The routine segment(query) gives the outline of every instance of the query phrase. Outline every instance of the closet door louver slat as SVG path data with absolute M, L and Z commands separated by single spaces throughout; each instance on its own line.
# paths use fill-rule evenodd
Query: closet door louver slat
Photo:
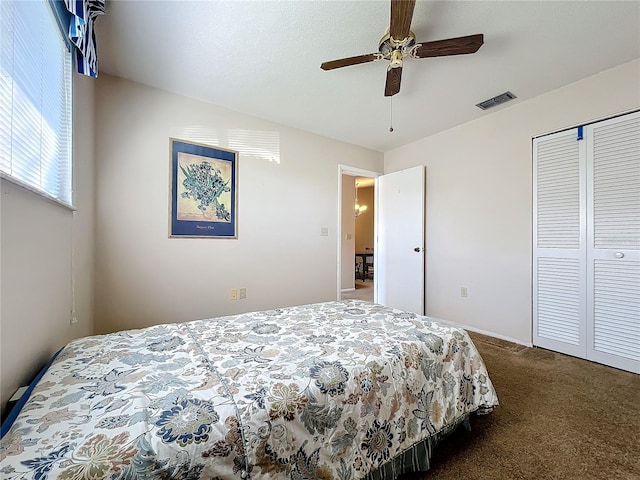
M 534 139 L 534 302 L 533 306 L 534 322 L 534 345 L 578 356 L 584 356 L 586 335 L 584 322 L 585 312 L 585 271 L 583 250 L 584 238 L 584 219 L 581 212 L 584 207 L 584 172 L 580 162 L 582 145 L 577 139 L 576 129 Z
M 594 126 L 593 131 L 593 206 L 594 222 L 593 249 L 627 249 L 640 250 L 640 118 L 626 120 L 623 125 L 618 124 L 619 128 Z M 612 134 L 616 136 L 616 142 L 611 141 Z
M 549 139 L 538 143 L 536 181 L 537 179 L 537 246 L 541 248 L 565 248 L 576 249 L 580 247 L 580 208 L 579 145 L 574 135 L 563 134 L 557 138 Z
M 587 194 L 589 198 L 587 214 L 587 265 L 588 291 L 592 298 L 588 304 L 587 317 L 587 358 L 640 374 L 640 116 L 638 112 L 591 125 L 586 132 L 589 141 L 587 151 Z
M 533 242 L 533 336 L 535 345 L 634 372 L 640 374 L 640 111 L 534 139 L 533 206 L 534 237 Z
M 629 262 L 628 266 L 633 267 L 627 272 L 618 272 L 618 262 L 613 261 L 595 260 L 594 265 L 594 283 L 596 290 L 594 298 L 594 339 L 593 348 L 597 351 L 626 358 L 640 363 L 640 306 L 637 301 L 640 297 L 640 262 Z
M 548 258 L 539 258 L 537 263 L 538 269 L 537 285 L 538 297 L 538 335 L 548 339 L 579 346 L 580 340 L 580 324 L 581 320 L 580 309 L 580 271 L 581 267 L 579 259 Z

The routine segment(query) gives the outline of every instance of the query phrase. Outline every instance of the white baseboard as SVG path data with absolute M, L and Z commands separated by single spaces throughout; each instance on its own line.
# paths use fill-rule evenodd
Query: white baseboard
M 341 293 L 348 293 L 353 292 L 357 289 L 353 288 L 348 288 L 346 289 L 341 289 Z
M 533 344 L 516 339 L 503 335 L 492 332 L 463 324 L 455 322 L 437 318 L 429 317 L 436 321 L 451 325 L 457 327 L 477 333 L 507 341 L 521 345 L 531 348 Z

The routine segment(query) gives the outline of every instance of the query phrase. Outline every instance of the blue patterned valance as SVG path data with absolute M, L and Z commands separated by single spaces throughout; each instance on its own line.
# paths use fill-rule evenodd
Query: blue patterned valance
M 93 77 L 97 77 L 98 72 L 97 63 L 97 53 L 94 29 L 94 22 L 96 17 L 105 13 L 105 0 L 64 0 L 67 9 L 71 15 L 69 26 L 69 38 L 76 48 L 76 60 L 78 73 Z

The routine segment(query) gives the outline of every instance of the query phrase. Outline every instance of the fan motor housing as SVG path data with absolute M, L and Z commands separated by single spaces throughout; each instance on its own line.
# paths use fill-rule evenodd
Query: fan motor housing
M 391 60 L 393 52 L 396 50 L 402 51 L 402 56 L 408 55 L 416 43 L 414 33 L 410 31 L 408 36 L 405 39 L 398 41 L 390 36 L 388 31 L 381 39 L 379 43 L 379 51 L 384 59 Z

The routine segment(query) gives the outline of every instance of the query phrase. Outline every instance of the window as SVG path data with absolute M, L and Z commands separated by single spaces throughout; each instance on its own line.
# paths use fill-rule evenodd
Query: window
M 0 5 L 0 175 L 10 180 L 66 205 L 72 206 L 71 113 L 71 78 L 72 59 L 70 49 L 60 28 L 52 7 L 48 0 L 34 1 L 9 1 L 1 0 Z

